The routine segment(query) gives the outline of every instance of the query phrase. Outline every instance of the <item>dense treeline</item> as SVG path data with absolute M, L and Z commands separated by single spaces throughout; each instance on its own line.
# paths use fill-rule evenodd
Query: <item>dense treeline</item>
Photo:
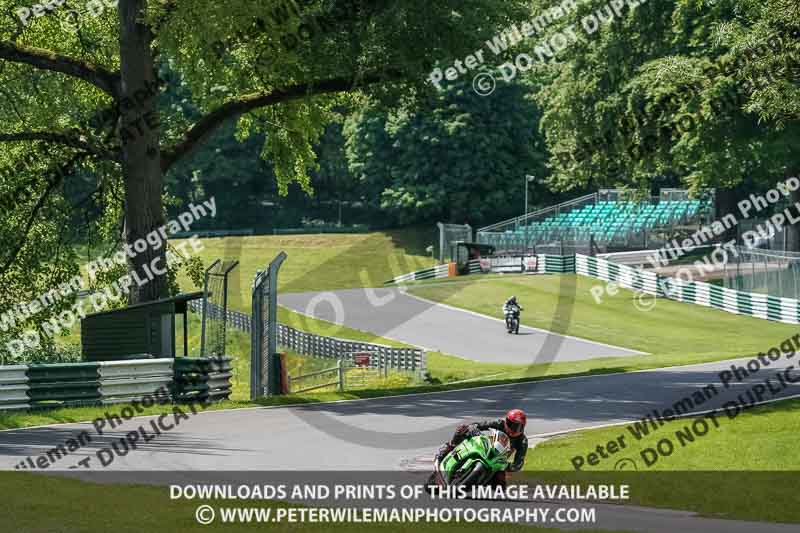
M 313 219 L 336 224 L 341 209 L 344 224 L 359 223 L 379 227 L 447 221 L 480 224 L 520 214 L 525 173 L 542 178 L 529 188 L 531 205 L 542 205 L 600 187 L 629 187 L 653 192 L 667 186 L 717 190 L 720 211 L 729 211 L 743 194 L 765 190 L 800 170 L 796 154 L 800 148 L 800 96 L 798 92 L 800 7 L 789 0 L 763 2 L 670 0 L 614 10 L 601 0 L 578 3 L 550 16 L 537 34 L 522 40 L 495 59 L 494 68 L 525 53 L 540 58 L 542 44 L 577 28 L 578 38 L 548 61 L 541 61 L 487 97 L 477 96 L 467 78 L 392 106 L 379 99 L 340 109 L 315 148 L 319 168 L 310 170 L 312 195 L 294 185 L 286 197 L 279 194 L 269 164 L 256 159 L 254 146 L 236 145 L 230 130 L 216 139 L 196 159 L 168 177 L 179 198 L 191 189 L 208 194 L 218 188 L 233 192 L 234 209 L 218 222 L 228 226 L 298 226 Z M 550 0 L 531 1 L 532 13 L 549 13 Z
M 271 165 L 258 157 L 258 147 L 264 140 L 255 136 L 243 142 L 236 141 L 232 127 L 221 131 L 191 159 L 179 165 L 166 176 L 167 193 L 184 201 L 170 208 L 175 212 L 190 202 L 213 196 L 224 197 L 217 220 L 207 222 L 207 228 L 253 228 L 258 231 L 317 224 L 337 225 L 340 217 L 344 225 L 360 224 L 375 228 L 430 224 L 440 221 L 468 222 L 474 225 L 518 215 L 523 209 L 525 174 L 537 176 L 541 181 L 529 185 L 530 205 L 545 205 L 555 198 L 543 184 L 548 172 L 546 146 L 538 126 L 540 112 L 532 97 L 534 91 L 525 83 L 501 86 L 491 99 L 477 95 L 468 84 L 461 83 L 405 107 L 390 109 L 373 102 L 355 111 L 341 108 L 316 145 L 317 167 L 311 170 L 311 194 L 296 185 L 289 186 L 287 195 L 280 194 Z
M 26 1 L 0 0 L 0 295 L 0 312 L 73 278 L 89 250 L 108 254 L 142 239 L 189 203 L 212 196 L 219 200 L 218 218 L 207 227 L 257 230 L 328 223 L 365 224 L 378 228 L 445 221 L 478 225 L 521 213 L 526 174 L 537 178 L 529 187 L 531 208 L 602 187 L 628 187 L 645 193 L 668 185 L 717 190 L 720 209 L 731 210 L 743 195 L 766 190 L 800 170 L 800 4 L 795 0 L 641 0 L 637 1 L 461 0 L 378 2 L 371 0 L 311 0 L 277 22 L 269 15 L 286 0 L 164 2 L 125 0 L 69 29 L 55 11 L 21 19 L 16 12 Z M 130 291 L 131 303 L 162 297 L 174 288 L 174 270 Z M 122 269 L 133 273 L 166 259 L 166 246 L 131 256 Z M 498 86 L 492 94 L 479 97 L 472 88 L 475 73 L 494 73 Z M 60 309 L 36 311 L 28 321 L 38 325 Z M 299 32 L 302 26 L 321 20 L 313 32 Z

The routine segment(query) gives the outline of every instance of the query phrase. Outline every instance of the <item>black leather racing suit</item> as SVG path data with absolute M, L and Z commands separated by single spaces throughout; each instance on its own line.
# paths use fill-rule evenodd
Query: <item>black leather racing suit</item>
M 507 326 L 509 319 L 509 314 L 515 312 L 519 313 L 522 309 L 518 302 L 508 299 L 503 306 L 503 310 L 505 317 Z

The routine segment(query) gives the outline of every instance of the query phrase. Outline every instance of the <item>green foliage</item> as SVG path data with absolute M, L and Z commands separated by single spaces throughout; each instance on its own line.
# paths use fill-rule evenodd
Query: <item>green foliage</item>
M 69 6 L 57 5 L 22 24 L 15 9 L 34 4 L 26 0 L 0 0 L 0 170 L 0 199 L 0 312 L 29 300 L 78 273 L 79 258 L 73 245 L 78 241 L 85 245 L 86 258 L 111 255 L 119 246 L 124 227 L 144 231 L 161 216 L 160 196 L 168 191 L 184 199 L 211 192 L 221 198 L 237 185 L 262 177 L 270 185 L 255 184 L 246 202 L 258 206 L 266 189 L 288 194 L 293 183 L 308 194 L 318 167 L 315 146 L 325 143 L 325 128 L 343 107 L 361 102 L 367 94 L 385 103 L 422 94 L 428 66 L 443 57 L 464 55 L 473 45 L 516 18 L 525 9 L 525 1 L 460 0 L 391 2 L 366 0 L 313 0 L 301 3 L 299 13 L 286 12 L 287 0 L 166 2 L 145 0 L 121 0 L 119 8 L 106 7 L 98 17 L 83 13 L 77 31 L 65 23 Z M 173 171 L 163 183 L 157 167 L 127 154 L 119 114 L 129 115 L 123 95 L 137 90 L 136 82 L 152 75 L 164 81 L 166 96 L 154 96 L 162 167 Z M 180 164 L 207 140 L 225 129 L 264 161 L 256 173 L 244 168 L 214 184 L 196 170 L 213 169 L 214 179 L 227 174 L 225 165 Z M 75 299 L 66 299 L 0 334 L 3 339 L 70 306 Z M 125 24 L 120 14 L 138 8 L 137 25 Z M 151 187 L 132 193 L 143 177 Z M 171 270 L 165 284 L 174 287 L 175 272 Z M 227 211 L 236 211 L 237 198 L 231 197 Z M 207 164 L 216 151 L 206 152 Z M 199 265 L 190 266 L 195 278 Z
M 477 95 L 469 84 L 452 85 L 418 105 L 391 112 L 369 107 L 352 116 L 345 127 L 348 160 L 351 172 L 362 186 L 366 197 L 380 203 L 380 208 L 400 224 L 445 220 L 456 222 L 482 223 L 521 212 L 525 173 L 541 177 L 545 176 L 547 155 L 543 140 L 536 130 L 540 112 L 528 97 L 529 87 L 519 84 L 501 86 L 490 98 Z M 531 195 L 531 205 L 541 198 L 542 190 Z
M 559 62 L 542 69 L 553 79 L 539 94 L 545 110 L 542 122 L 552 152 L 553 186 L 565 190 L 581 185 L 608 186 L 627 184 L 648 189 L 660 178 L 675 176 L 694 189 L 719 186 L 728 188 L 751 178 L 769 184 L 798 168 L 794 156 L 799 142 L 797 63 L 791 66 L 791 50 L 798 50 L 799 40 L 790 33 L 800 28 L 796 4 L 782 0 L 763 2 L 672 0 L 663 2 L 647 2 L 569 48 Z M 563 24 L 575 23 L 605 2 L 588 2 Z M 774 35 L 780 35 L 784 46 L 778 53 L 764 48 Z M 715 74 L 709 67 L 729 64 L 734 67 Z M 763 52 L 748 59 L 759 45 Z
M 38 364 L 67 363 L 82 362 L 81 346 L 76 344 L 68 343 L 48 343 L 40 348 L 33 349 L 27 348 L 17 355 L 11 356 L 4 353 L 0 364 L 11 365 L 40 363 Z

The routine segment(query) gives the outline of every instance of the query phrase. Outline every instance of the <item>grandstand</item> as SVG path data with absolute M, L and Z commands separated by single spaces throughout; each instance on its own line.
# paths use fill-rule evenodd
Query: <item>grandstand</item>
M 610 249 L 640 249 L 654 244 L 677 228 L 707 223 L 713 215 L 713 195 L 703 199 L 689 199 L 688 191 L 676 189 L 663 189 L 658 197 L 646 199 L 626 199 L 624 192 L 619 190 L 604 190 L 526 215 L 492 225 L 478 230 L 478 243 L 494 245 L 499 253 L 508 252 L 534 251 L 538 248 L 556 245 L 588 249 L 592 245 L 603 251 Z

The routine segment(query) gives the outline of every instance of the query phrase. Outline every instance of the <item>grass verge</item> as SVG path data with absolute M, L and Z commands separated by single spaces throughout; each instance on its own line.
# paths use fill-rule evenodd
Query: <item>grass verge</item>
M 218 521 L 208 526 L 199 525 L 194 517 L 198 501 L 172 500 L 167 487 L 120 485 L 102 485 L 53 476 L 0 472 L 0 490 L 4 495 L 3 527 L 7 531 L 17 533 L 91 533 L 111 531 L 118 533 L 139 533 L 143 531 L 176 532 L 249 532 L 255 529 L 278 532 L 388 532 L 408 531 L 409 524 L 336 523 L 266 523 L 222 524 Z M 453 523 L 413 524 L 414 530 L 424 533 L 443 532 L 486 532 L 486 524 Z M 254 507 L 276 509 L 289 506 L 283 503 L 260 500 L 256 501 L 231 501 L 221 505 L 228 507 Z M 503 524 L 503 531 L 553 533 L 557 530 L 510 524 Z M 220 502 L 206 501 L 216 508 Z
M 552 276 L 514 276 L 484 280 L 479 277 L 473 281 L 459 280 L 454 282 L 415 286 L 409 288 L 412 294 L 434 301 L 500 318 L 500 310 L 506 298 L 515 294 L 524 308 L 522 324 L 562 334 L 646 352 L 648 356 L 593 360 L 585 362 L 592 368 L 613 367 L 623 370 L 726 359 L 757 354 L 796 334 L 796 326 L 736 315 L 699 306 L 658 298 L 651 310 L 643 310 L 632 291 L 621 289 L 614 295 L 606 294 L 604 282 L 577 275 Z M 593 296 L 592 291 L 599 295 L 601 288 L 600 303 Z
M 674 420 L 644 436 L 633 424 L 576 432 L 546 440 L 528 452 L 525 468 L 526 473 L 551 480 L 579 479 L 607 483 L 612 479 L 623 480 L 631 485 L 632 501 L 638 505 L 694 511 L 708 516 L 779 522 L 800 522 L 800 510 L 796 505 L 795 472 L 800 464 L 800 450 L 795 443 L 800 426 L 800 400 L 787 400 L 738 412 L 721 410 L 718 414 Z M 579 468 L 588 475 L 575 474 L 574 462 L 579 456 L 585 461 Z M 594 464 L 589 464 L 589 456 L 595 453 Z M 571 472 L 562 478 L 556 471 Z

